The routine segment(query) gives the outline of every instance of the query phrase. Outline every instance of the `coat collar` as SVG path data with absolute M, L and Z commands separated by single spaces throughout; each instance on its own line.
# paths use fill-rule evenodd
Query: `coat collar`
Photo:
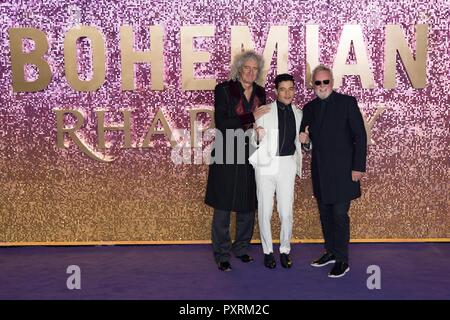
M 230 92 L 231 96 L 237 100 L 241 100 L 242 94 L 243 89 L 242 84 L 238 81 L 230 80 L 229 83 Z M 254 89 L 256 95 L 260 98 L 264 95 L 264 89 L 255 83 L 253 83 L 253 91 Z

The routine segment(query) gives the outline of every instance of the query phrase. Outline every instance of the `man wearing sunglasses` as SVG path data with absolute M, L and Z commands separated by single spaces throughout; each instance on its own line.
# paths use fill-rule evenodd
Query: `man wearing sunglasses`
M 304 144 L 312 142 L 312 161 L 311 166 L 313 190 L 318 206 L 323 235 L 325 242 L 325 253 L 319 258 L 310 264 L 315 267 L 322 267 L 331 263 L 335 263 L 328 276 L 332 278 L 342 277 L 350 270 L 348 248 L 350 237 L 350 220 L 348 214 L 351 200 L 361 197 L 360 180 L 366 168 L 366 154 L 367 138 L 363 120 L 355 98 L 333 91 L 333 75 L 331 69 L 323 65 L 320 65 L 314 69 L 312 74 L 313 88 L 317 97 L 304 106 L 302 123 L 300 129 L 300 142 Z

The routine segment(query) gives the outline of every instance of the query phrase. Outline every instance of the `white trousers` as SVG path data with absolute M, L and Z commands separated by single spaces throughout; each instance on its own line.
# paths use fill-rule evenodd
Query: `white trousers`
M 273 248 L 271 226 L 271 220 L 273 209 L 274 196 L 276 193 L 277 205 L 277 209 L 281 223 L 280 240 L 280 253 L 290 254 L 290 242 L 292 234 L 294 193 L 296 170 L 296 165 L 295 156 L 274 157 L 269 166 L 261 167 L 256 167 L 255 174 L 257 188 L 258 206 L 258 217 L 259 227 L 263 250 L 265 254 L 273 253 Z

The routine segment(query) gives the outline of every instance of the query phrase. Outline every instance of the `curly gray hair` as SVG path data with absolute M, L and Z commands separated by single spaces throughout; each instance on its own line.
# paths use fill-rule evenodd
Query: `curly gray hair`
M 247 60 L 252 59 L 256 61 L 258 66 L 258 76 L 255 82 L 262 83 L 262 72 L 264 64 L 264 60 L 263 57 L 252 50 L 246 50 L 236 55 L 231 66 L 229 79 L 236 81 L 240 80 L 240 74 L 243 65 Z

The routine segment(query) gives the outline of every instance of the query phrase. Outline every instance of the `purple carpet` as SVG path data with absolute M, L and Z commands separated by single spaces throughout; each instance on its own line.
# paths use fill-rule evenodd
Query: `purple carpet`
M 272 271 L 264 267 L 261 245 L 253 245 L 250 253 L 256 259 L 253 263 L 245 264 L 233 257 L 231 263 L 233 268 L 232 272 L 220 272 L 213 261 L 211 245 L 167 245 L 131 246 L 63 247 L 0 247 L 0 299 L 133 299 L 170 300 L 288 300 L 311 299 L 450 299 L 450 243 L 404 243 L 384 244 L 350 244 L 350 271 L 344 278 L 334 279 L 326 277 L 332 265 L 319 268 L 310 267 L 308 263 L 322 252 L 322 244 L 294 244 L 291 253 L 294 264 L 292 269 L 282 269 L 277 256 L 278 267 Z M 65 284 L 69 276 L 66 272 L 68 265 L 78 265 L 81 270 L 81 290 L 69 290 Z M 367 289 L 367 279 L 372 275 L 367 273 L 367 268 L 372 265 L 379 266 L 381 289 Z

